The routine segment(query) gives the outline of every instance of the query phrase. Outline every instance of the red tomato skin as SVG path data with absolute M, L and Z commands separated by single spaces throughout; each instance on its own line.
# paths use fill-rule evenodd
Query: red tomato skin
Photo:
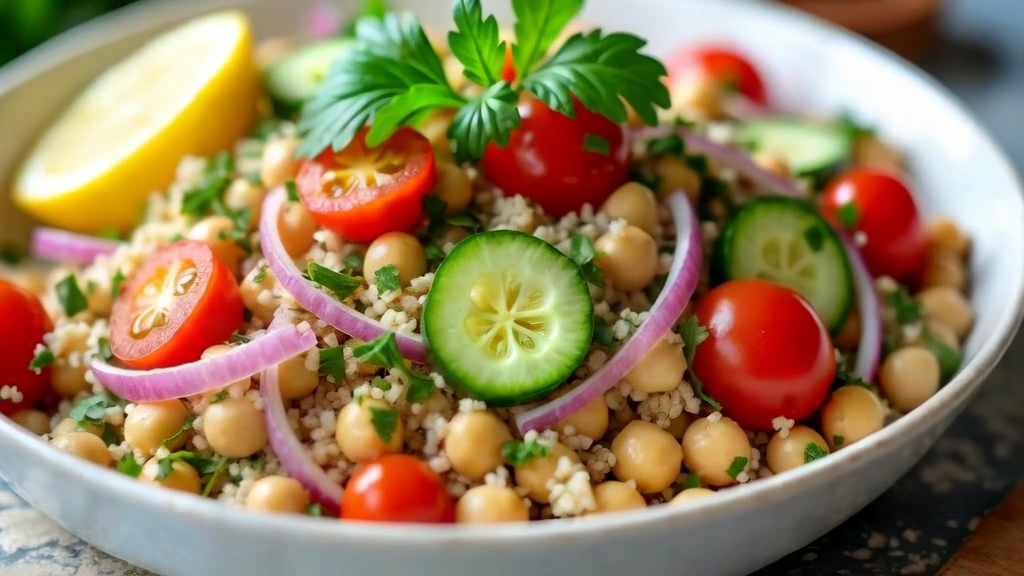
M 330 192 L 333 188 L 324 182 L 325 175 L 339 167 L 338 156 L 353 151 L 355 155 L 366 154 L 365 137 L 369 129 L 364 127 L 349 146 L 337 155 L 329 147 L 315 159 L 302 161 L 296 179 L 297 190 L 303 203 L 319 224 L 356 243 L 368 243 L 385 233 L 396 231 L 411 232 L 420 222 L 423 216 L 422 198 L 433 191 L 436 181 L 436 162 L 432 145 L 426 137 L 410 128 L 402 127 L 376 150 L 392 150 L 404 158 L 403 166 L 393 175 L 390 184 L 369 187 L 361 185 L 335 198 Z
M 0 414 L 11 415 L 22 409 L 30 408 L 40 401 L 49 391 L 50 369 L 45 367 L 38 375 L 28 367 L 34 357 L 36 345 L 43 343 L 43 336 L 53 330 L 53 325 L 38 297 L 9 281 L 0 280 L 0 329 L 0 385 L 14 385 L 23 396 L 22 401 L 0 400 Z
M 927 254 L 927 240 L 926 229 L 910 189 L 898 175 L 877 169 L 856 168 L 839 175 L 830 182 L 821 198 L 821 211 L 832 224 L 851 233 L 862 233 L 867 242 L 859 248 L 866 265 L 874 277 L 887 275 L 899 281 L 906 281 L 917 277 L 924 268 Z M 856 206 L 857 220 L 854 226 L 846 226 L 840 219 L 840 211 L 847 203 Z
M 704 390 L 722 405 L 723 414 L 733 419 L 746 429 L 772 431 L 772 419 L 781 416 L 799 421 L 806 419 L 816 412 L 825 400 L 836 373 L 834 350 L 827 330 L 810 305 L 793 290 L 761 280 L 734 280 L 715 287 L 696 303 L 695 314 L 710 336 L 696 348 L 693 370 L 704 386 Z
M 455 506 L 440 477 L 423 462 L 413 456 L 401 454 L 388 454 L 361 466 L 351 478 L 343 494 L 341 505 L 341 519 L 380 522 L 411 523 L 453 523 L 455 519 Z
M 199 360 L 203 352 L 209 347 L 226 342 L 244 321 L 244 306 L 238 285 L 230 269 L 220 261 L 208 245 L 200 241 L 182 240 L 162 249 L 129 277 L 120 296 L 113 306 L 111 317 L 111 349 L 115 357 L 126 367 L 143 370 L 178 366 Z M 187 293 L 176 300 L 170 314 L 171 319 L 167 325 L 153 329 L 148 336 L 138 339 L 130 335 L 135 311 L 133 305 L 134 296 L 152 277 L 158 267 L 167 267 L 175 258 L 188 258 L 194 262 L 198 271 L 197 283 Z
M 672 86 L 685 80 L 692 75 L 706 75 L 727 86 L 735 86 L 738 91 L 751 100 L 762 105 L 768 105 L 768 98 L 764 83 L 756 67 L 742 54 L 730 47 L 711 45 L 684 48 L 677 52 L 667 60 L 666 67 L 669 72 L 669 85 Z
M 503 148 L 492 142 L 487 148 L 482 161 L 483 170 L 489 181 L 509 195 L 519 194 L 535 202 L 551 216 L 560 217 L 579 210 L 586 202 L 597 209 L 609 195 L 628 180 L 630 165 L 630 150 L 622 127 L 608 119 L 588 110 L 576 100 L 576 118 L 572 119 L 552 109 L 533 97 L 527 97 L 518 107 L 523 122 L 512 134 L 508 145 Z M 609 155 L 584 151 L 585 133 L 598 136 L 609 142 Z

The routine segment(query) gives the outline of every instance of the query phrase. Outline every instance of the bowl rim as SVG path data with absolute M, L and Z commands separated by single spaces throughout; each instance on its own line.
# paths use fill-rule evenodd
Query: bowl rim
M 678 524 L 700 521 L 705 515 L 748 512 L 760 503 L 820 482 L 830 476 L 846 473 L 877 451 L 937 419 L 964 408 L 967 399 L 978 390 L 1012 342 L 1024 317 L 1024 290 L 1019 290 L 1007 307 L 992 335 L 984 341 L 973 360 L 921 407 L 861 441 L 837 453 L 779 475 L 760 480 L 736 490 L 725 489 L 714 498 L 698 500 L 686 507 L 664 506 L 577 518 L 504 525 L 397 525 L 356 522 L 330 522 L 301 516 L 264 514 L 233 507 L 195 495 L 147 486 L 112 469 L 96 470 L 95 465 L 83 466 L 81 460 L 46 446 L 38 437 L 0 416 L 0 440 L 14 443 L 21 452 L 36 451 L 41 461 L 67 479 L 93 490 L 120 492 L 120 498 L 142 509 L 158 509 L 231 530 L 241 530 L 254 537 L 279 538 L 283 531 L 300 534 L 303 538 L 335 543 L 340 537 L 354 544 L 393 545 L 424 548 L 444 544 L 494 545 L 514 541 L 519 544 L 554 539 L 563 542 L 636 529 L 644 524 L 669 521 Z M 62 62 L 69 55 L 100 49 L 104 38 L 124 38 L 181 19 L 231 6 L 244 11 L 250 0 L 182 0 L 172 3 L 144 0 L 86 22 L 51 39 L 0 68 L 0 97 Z M 732 10 L 749 10 L 768 20 L 783 20 L 827 35 L 894 67 L 928 88 L 966 120 L 1001 169 L 1009 176 L 1018 198 L 1018 207 L 1024 215 L 1024 187 L 1007 155 L 964 103 L 934 78 L 890 50 L 829 23 L 782 4 L 739 0 L 725 0 Z M 1024 228 L 1016 234 L 1017 242 L 1024 246 Z M 1018 263 L 1024 272 L 1024 259 Z

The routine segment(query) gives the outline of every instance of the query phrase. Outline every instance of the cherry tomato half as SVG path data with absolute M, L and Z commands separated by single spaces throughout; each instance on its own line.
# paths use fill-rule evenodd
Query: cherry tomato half
M 830 222 L 850 232 L 863 234 L 865 242 L 860 248 L 866 265 L 874 276 L 887 275 L 901 281 L 913 278 L 923 269 L 926 260 L 927 244 L 926 230 L 909 187 L 898 176 L 881 170 L 860 168 L 851 170 L 837 176 L 827 187 L 821 199 L 821 211 Z
M 453 523 L 455 517 L 453 500 L 448 494 L 442 479 L 422 461 L 410 455 L 388 454 L 364 465 L 353 474 L 343 494 L 341 505 L 341 519 L 381 522 L 420 523 Z
M 670 86 L 694 76 L 706 75 L 716 80 L 724 89 L 737 91 L 756 103 L 767 105 L 768 100 L 763 81 L 755 66 L 745 57 L 736 51 L 726 47 L 709 45 L 684 48 L 677 52 L 666 61 L 666 67 L 669 73 Z
M 43 341 L 43 336 L 53 329 L 52 323 L 40 301 L 36 296 L 8 281 L 0 280 L 0 335 L 0 386 L 14 386 L 22 397 L 20 401 L 0 400 L 0 413 L 10 415 L 24 408 L 30 408 L 44 397 L 49 388 L 50 372 L 48 368 L 42 369 L 39 375 L 28 367 L 35 355 L 35 347 Z
M 734 280 L 715 287 L 696 303 L 695 313 L 701 324 L 707 327 L 710 336 L 696 348 L 693 369 L 706 391 L 722 405 L 723 413 L 749 429 L 771 431 L 773 418 L 782 416 L 800 421 L 811 416 L 824 402 L 836 372 L 834 350 L 827 330 L 809 303 L 792 290 L 763 280 Z
M 146 370 L 176 366 L 198 360 L 208 347 L 227 341 L 243 322 L 244 306 L 238 285 L 232 273 L 205 242 L 183 240 L 163 248 L 141 266 L 125 283 L 122 293 L 113 306 L 111 317 L 111 352 L 127 367 Z
M 297 189 L 303 203 L 317 222 L 353 242 L 366 243 L 387 232 L 413 230 L 423 216 L 422 197 L 432 192 L 436 181 L 436 167 L 433 147 L 427 138 L 411 128 L 402 127 L 377 148 L 368 148 L 364 139 L 370 128 L 363 128 L 346 148 L 337 153 L 328 148 L 316 158 L 302 163 L 296 179 Z
M 602 116 L 587 110 L 576 100 L 576 118 L 570 118 L 553 110 L 535 98 L 527 97 L 519 106 L 522 125 L 512 133 L 508 146 L 502 148 L 491 142 L 483 156 L 482 166 L 487 178 L 507 194 L 519 194 L 537 203 L 550 215 L 557 217 L 579 210 L 586 202 L 597 208 L 614 190 L 627 181 L 629 175 L 630 151 L 621 126 Z M 588 136 L 603 139 L 608 145 L 608 154 L 588 151 L 585 147 Z

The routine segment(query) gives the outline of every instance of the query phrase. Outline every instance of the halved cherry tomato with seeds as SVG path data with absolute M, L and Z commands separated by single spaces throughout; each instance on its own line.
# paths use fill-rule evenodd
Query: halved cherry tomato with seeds
M 343 494 L 341 504 L 341 518 L 347 520 L 358 520 L 380 522 L 436 523 L 453 523 L 455 518 L 454 503 L 439 475 L 421 460 L 413 456 L 401 454 L 388 454 L 360 467 L 350 479 Z
M 363 128 L 346 148 L 336 153 L 330 147 L 314 159 L 303 162 L 295 180 L 302 201 L 318 223 L 353 242 L 366 243 L 387 232 L 413 230 L 423 217 L 422 198 L 433 190 L 436 180 L 436 164 L 432 144 L 426 137 L 411 128 L 402 127 L 377 148 L 368 148 L 365 141 L 369 128 Z
M 113 307 L 111 318 L 111 350 L 116 358 L 127 367 L 144 370 L 177 366 L 198 360 L 208 347 L 227 341 L 244 321 L 244 306 L 238 285 L 230 269 L 220 261 L 207 243 L 189 240 L 183 240 L 165 247 L 144 263 L 126 282 L 122 293 Z
M 49 368 L 43 368 L 38 375 L 28 367 L 34 357 L 37 345 L 43 342 L 43 336 L 52 330 L 52 323 L 40 301 L 36 296 L 8 281 L 0 280 L 0 375 L 0 387 L 12 386 L 21 397 L 20 401 L 0 400 L 0 413 L 10 415 L 24 408 L 30 408 L 45 396 L 50 379 Z
M 666 66 L 669 72 L 670 86 L 694 76 L 699 75 L 707 76 L 717 81 L 723 89 L 739 92 L 756 103 L 766 105 L 768 100 L 764 84 L 755 66 L 745 57 L 733 49 L 721 46 L 708 45 L 685 48 L 667 59 Z

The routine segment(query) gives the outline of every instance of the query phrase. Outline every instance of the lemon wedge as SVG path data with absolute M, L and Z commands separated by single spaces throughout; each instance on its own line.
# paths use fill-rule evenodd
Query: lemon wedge
M 124 232 L 138 224 L 150 193 L 166 189 L 174 179 L 177 165 L 184 155 L 211 155 L 232 145 L 249 131 L 256 120 L 260 81 L 254 59 L 253 35 L 247 17 L 239 11 L 223 11 L 199 17 L 158 36 L 95 79 L 58 118 L 32 150 L 14 178 L 14 201 L 26 212 L 46 224 L 83 233 L 97 233 L 110 227 Z

